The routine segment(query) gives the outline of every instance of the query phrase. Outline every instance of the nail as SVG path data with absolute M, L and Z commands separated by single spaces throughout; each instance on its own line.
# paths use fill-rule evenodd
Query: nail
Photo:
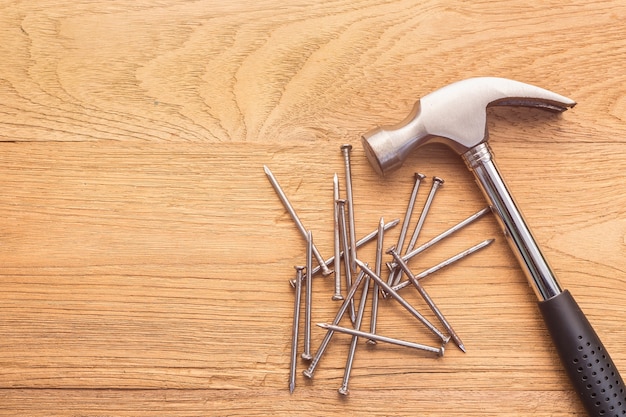
M 444 179 L 434 176 L 432 186 L 427 199 L 422 210 L 421 214 L 408 246 L 406 252 L 410 252 L 414 247 L 418 238 L 420 233 L 437 191 L 444 183 Z
M 488 246 L 493 243 L 495 239 L 488 239 L 456 255 L 455 255 L 428 269 L 415 276 L 416 279 L 419 280 L 424 278 L 443 268 L 452 264 L 482 249 Z M 411 284 L 409 281 L 405 281 L 393 287 L 392 288 L 396 291 L 398 291 Z
M 333 179 L 333 195 L 334 229 L 334 256 L 335 290 L 332 300 L 343 300 L 343 296 L 341 293 L 341 247 L 339 221 L 339 210 L 336 202 L 339 198 L 339 184 L 337 175 L 335 172 Z
M 414 173 L 414 184 L 405 215 L 400 235 L 397 246 L 399 248 L 403 248 L 404 242 L 414 207 L 419 187 L 422 181 L 426 176 L 420 173 Z
M 348 208 L 349 233 L 350 241 L 350 252 L 351 256 L 350 265 L 352 272 L 356 273 L 356 265 L 355 261 L 357 257 L 356 246 L 355 224 L 354 213 L 354 208 L 352 188 L 352 179 L 351 170 L 350 153 L 352 149 L 352 145 L 348 144 L 341 145 L 341 150 L 344 157 L 346 181 L 346 196 Z
M 310 353 L 311 337 L 311 321 L 312 299 L 312 277 L 311 273 L 312 267 L 312 254 L 313 240 L 311 231 L 308 231 L 307 236 L 306 270 L 306 276 L 305 281 L 306 285 L 305 296 L 305 318 L 304 341 L 304 351 L 301 356 L 305 360 L 311 360 L 312 358 Z
M 332 330 L 328 330 L 317 351 L 310 364 L 309 368 L 302 373 L 307 377 L 311 379 L 334 333 Z M 335 325 L 338 324 L 345 313 L 359 286 L 365 275 L 364 273 L 360 273 L 353 284 L 350 288 L 332 323 Z
M 406 263 L 415 256 L 436 244 L 437 243 L 447 237 L 467 226 L 491 211 L 492 210 L 488 207 L 481 210 L 462 221 L 457 224 L 434 238 L 402 256 L 402 258 Z M 396 269 L 398 264 L 394 263 L 391 263 L 387 265 L 389 268 Z
M 350 266 L 351 262 L 351 253 L 348 247 L 349 243 L 348 242 L 345 207 L 346 201 L 340 198 L 336 203 L 338 207 L 339 217 L 339 224 L 342 238 L 344 253 L 345 277 L 346 283 L 346 287 L 349 288 L 352 286 L 352 270 Z M 356 319 L 354 300 L 350 300 L 350 318 L 352 323 L 354 323 Z
M 290 393 L 293 393 L 295 389 L 296 372 L 298 339 L 301 296 L 302 278 L 303 266 L 296 266 L 296 288 L 294 306 L 292 333 L 291 358 L 290 366 L 289 387 Z
M 353 336 L 351 342 L 346 363 L 342 384 L 338 391 L 341 395 L 348 395 L 349 393 L 348 386 L 358 340 L 358 336 Z M 369 289 L 369 283 L 370 279 L 368 276 L 363 284 L 363 288 L 356 320 L 354 327 L 356 330 L 360 330 Z
M 426 176 L 420 173 L 414 173 L 414 185 L 410 196 L 402 226 L 400 234 L 396 247 L 402 250 L 414 208 L 415 203 L 418 192 L 419 187 L 422 181 Z M 388 284 L 392 284 L 395 278 L 396 270 L 392 270 L 389 275 Z
M 371 232 L 367 235 L 360 239 L 357 243 L 357 248 L 362 246 L 368 243 L 377 237 L 378 231 L 376 228 L 375 230 Z M 394 220 L 386 224 L 385 225 L 384 230 L 386 231 L 398 225 L 400 220 L 395 218 Z M 333 255 L 324 262 L 327 266 L 333 263 L 335 258 Z M 321 270 L 319 266 L 312 269 L 312 275 L 314 275 Z M 295 280 L 290 280 L 290 285 L 295 289 Z M 343 258 L 343 251 L 340 252 L 340 258 Z
M 437 190 L 444 184 L 444 180 L 440 178 L 435 176 L 433 180 L 432 186 L 427 199 L 425 203 L 414 231 L 410 241 L 407 247 L 406 252 L 410 252 L 414 247 L 418 238 L 424 223 L 433 201 Z M 394 286 L 400 282 L 402 275 L 402 271 L 401 271 L 395 275 Z
M 307 231 L 298 216 L 278 182 L 269 168 L 264 165 L 265 172 L 272 186 L 276 192 L 283 205 L 290 215 L 295 223 L 302 236 L 306 239 Z M 315 245 L 313 248 L 313 254 L 318 262 L 324 276 L 330 275 L 333 271 L 329 269 Z
M 381 217 L 379 224 L 377 243 L 375 269 L 376 274 L 380 276 L 382 267 L 382 258 L 384 234 L 384 219 Z M 374 281 L 372 300 L 372 309 L 370 321 L 370 333 L 376 333 L 377 319 L 379 296 L 379 285 Z M 368 339 L 367 344 L 376 344 L 376 341 L 372 339 Z
M 445 350 L 444 346 L 437 348 L 420 344 L 384 336 L 343 327 L 325 323 L 319 323 L 316 325 L 329 331 L 338 332 L 360 337 L 367 338 L 378 341 L 397 345 L 426 351 L 436 353 L 440 356 L 444 355 Z
M 446 336 L 416 310 L 392 288 L 373 271 L 366 266 L 363 262 L 357 259 L 356 262 L 363 271 L 379 284 L 385 292 L 397 301 L 412 315 L 416 318 L 434 334 L 440 338 L 444 344 L 448 342 L 451 336 Z
M 401 268 L 422 297 L 431 310 L 439 320 L 444 327 L 446 329 L 457 346 L 464 352 L 466 351 L 463 343 L 460 338 L 449 323 L 445 317 L 441 312 L 427 292 L 418 281 L 406 263 L 402 260 L 400 255 L 396 251 L 394 247 L 392 247 L 386 253 L 391 254 Z

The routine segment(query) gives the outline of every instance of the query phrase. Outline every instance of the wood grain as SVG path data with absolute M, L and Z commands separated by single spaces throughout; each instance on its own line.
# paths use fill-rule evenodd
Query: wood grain
M 503 76 L 541 86 L 576 99 L 578 106 L 559 117 L 530 109 L 490 109 L 488 127 L 498 164 L 562 285 L 573 293 L 622 370 L 626 369 L 626 265 L 626 194 L 622 192 L 626 167 L 626 3 L 619 1 L 571 2 L 473 1 L 200 1 L 146 0 L 127 2 L 5 0 L 0 3 L 0 302 L 0 415 L 56 416 L 449 415 L 456 416 L 585 415 L 559 363 L 535 305 L 535 298 L 492 217 L 484 218 L 411 262 L 417 272 L 482 240 L 495 237 L 493 246 L 430 278 L 424 284 L 467 345 L 466 355 L 450 345 L 442 359 L 386 345 L 358 346 L 348 399 L 338 395 L 350 338 L 336 335 L 311 382 L 298 373 L 296 393 L 287 392 L 293 294 L 288 284 L 294 265 L 304 263 L 304 242 L 263 174 L 263 164 L 271 167 L 325 257 L 332 254 L 332 174 L 344 172 L 339 144 L 351 142 L 357 235 L 373 231 L 382 215 L 387 221 L 403 216 L 415 171 L 445 178 L 419 240 L 425 241 L 485 206 L 478 188 L 458 157 L 445 147 L 430 146 L 414 154 L 400 170 L 383 180 L 369 167 L 359 143 L 359 135 L 375 126 L 402 120 L 418 97 L 456 80 L 479 75 Z M 390 299 L 381 301 L 379 332 L 425 344 L 437 341 Z M 313 322 L 331 321 L 339 304 L 330 300 L 333 285 L 332 278 L 315 278 Z M 370 245 L 358 253 L 373 264 L 374 247 Z M 322 329 L 313 328 L 314 351 L 323 338 Z M 426 313 L 416 294 L 408 292 L 406 298 Z M 386 233 L 386 242 L 396 242 L 398 228 Z M 417 198 L 419 208 L 427 195 L 423 189 Z

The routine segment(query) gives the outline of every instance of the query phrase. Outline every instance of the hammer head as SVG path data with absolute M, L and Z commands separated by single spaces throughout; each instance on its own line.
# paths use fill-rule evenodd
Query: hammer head
M 509 79 L 490 77 L 481 77 L 468 79 L 454 83 L 433 92 L 418 100 L 409 116 L 399 124 L 394 126 L 377 128 L 363 135 L 363 143 L 368 157 L 372 165 L 381 175 L 400 167 L 410 152 L 415 148 L 431 142 L 443 142 L 460 154 L 464 153 L 488 139 L 486 120 L 486 108 L 492 106 L 518 106 L 535 107 L 554 112 L 562 112 L 576 104 L 573 100 L 541 88 Z

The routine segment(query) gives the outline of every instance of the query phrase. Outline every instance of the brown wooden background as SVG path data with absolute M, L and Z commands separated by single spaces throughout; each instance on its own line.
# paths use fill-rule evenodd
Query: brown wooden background
M 477 75 L 503 76 L 538 85 L 575 99 L 580 104 L 560 117 L 526 109 L 495 109 L 488 112 L 491 141 L 500 167 L 563 286 L 574 294 L 622 371 L 626 373 L 626 219 L 626 4 L 622 1 L 275 1 L 5 1 L 0 4 L 0 411 L 5 416 L 285 416 L 304 415 L 561 416 L 584 415 L 553 350 L 535 304 L 535 298 L 491 215 L 413 261 L 416 272 L 489 237 L 497 238 L 491 247 L 429 279 L 425 285 L 467 345 L 466 355 L 451 345 L 441 359 L 395 347 L 358 345 L 348 399 L 338 396 L 349 338 L 337 334 L 312 381 L 304 379 L 300 362 L 296 393 L 290 395 L 287 387 L 293 294 L 288 284 L 294 265 L 303 263 L 305 245 L 263 174 L 263 164 L 272 168 L 325 257 L 332 254 L 332 174 L 344 174 L 339 145 L 353 143 L 353 176 L 357 235 L 374 230 L 380 218 L 402 218 L 415 171 L 445 178 L 419 241 L 427 240 L 486 205 L 460 159 L 445 147 L 430 146 L 411 156 L 401 171 L 380 179 L 367 164 L 358 137 L 376 125 L 402 120 L 417 98 L 451 82 Z M 434 339 L 393 301 L 381 302 L 379 332 L 426 344 Z M 338 304 L 331 301 L 332 279 L 315 280 L 313 322 L 331 321 Z M 322 329 L 313 329 L 314 352 L 323 336 Z M 373 264 L 373 245 L 359 254 Z M 398 227 L 386 234 L 388 244 L 397 241 Z M 417 206 L 423 204 L 428 186 L 422 187 Z M 425 312 L 416 295 L 406 296 Z

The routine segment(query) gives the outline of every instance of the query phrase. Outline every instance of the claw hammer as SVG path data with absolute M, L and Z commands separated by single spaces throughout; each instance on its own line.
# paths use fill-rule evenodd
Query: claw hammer
M 504 78 L 481 77 L 467 79 L 448 85 L 421 98 L 404 121 L 394 126 L 377 128 L 363 135 L 362 140 L 368 159 L 376 171 L 381 175 L 400 167 L 412 150 L 428 143 L 437 142 L 446 144 L 459 154 L 475 177 L 507 239 L 539 300 L 538 305 L 567 374 L 590 416 L 609 416 L 626 415 L 626 386 L 603 344 L 569 291 L 562 289 L 537 244 L 499 172 L 488 144 L 487 115 L 486 108 L 493 106 L 519 106 L 534 107 L 558 113 L 565 111 L 576 104 L 573 100 L 539 87 Z

